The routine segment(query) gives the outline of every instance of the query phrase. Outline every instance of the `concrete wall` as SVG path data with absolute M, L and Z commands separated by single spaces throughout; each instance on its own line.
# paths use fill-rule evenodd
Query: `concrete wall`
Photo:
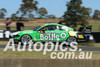
M 57 59 L 51 60 L 53 59 L 40 59 L 26 58 L 0 58 L 0 67 L 100 67 L 100 60 L 98 59 L 93 59 L 85 60 L 81 60 L 77 59 L 76 61 L 76 59 L 72 60 L 68 60 L 62 59 L 61 60 Z

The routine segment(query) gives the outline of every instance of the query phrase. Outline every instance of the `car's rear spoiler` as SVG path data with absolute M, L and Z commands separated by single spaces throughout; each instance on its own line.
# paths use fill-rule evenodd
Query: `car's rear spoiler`
M 87 33 L 91 33 L 92 29 L 92 25 L 86 27 L 84 26 L 83 26 L 79 28 L 78 32 Z

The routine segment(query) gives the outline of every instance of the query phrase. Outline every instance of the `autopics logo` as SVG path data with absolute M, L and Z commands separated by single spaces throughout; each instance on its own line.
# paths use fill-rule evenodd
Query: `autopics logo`
M 23 51 L 28 50 L 30 52 L 34 51 L 38 52 L 43 51 L 43 55 L 47 55 L 48 52 L 50 52 L 50 58 L 53 59 L 91 59 L 92 58 L 92 54 L 94 53 L 90 52 L 83 52 L 81 48 L 79 48 L 75 45 L 79 44 L 76 42 L 66 43 L 68 42 L 64 41 L 61 43 L 58 41 L 56 41 L 56 43 L 51 42 L 53 41 L 45 42 L 45 44 L 44 44 L 41 42 L 35 42 L 34 44 L 32 39 L 28 44 L 29 44 L 28 47 L 26 42 L 22 45 L 24 46 L 21 46 L 21 42 L 19 42 L 17 48 L 15 48 L 14 40 L 12 39 L 10 39 L 4 50 L 5 51 L 9 50 L 7 49 L 12 49 L 12 51 Z M 55 33 L 54 35 L 53 33 L 53 35 L 50 39 L 52 39 L 52 37 L 54 38 Z M 42 40 L 44 38 L 45 39 L 44 35 L 42 35 Z M 63 47 L 65 46 L 63 45 L 68 46 L 70 45 L 70 47 Z M 78 55 L 76 51 L 79 51 L 79 53 Z M 63 35 L 67 36 L 64 34 L 63 34 Z M 47 38 L 49 39 L 49 37 Z

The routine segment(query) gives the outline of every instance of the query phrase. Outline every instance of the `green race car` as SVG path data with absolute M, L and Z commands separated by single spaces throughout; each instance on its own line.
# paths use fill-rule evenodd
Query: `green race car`
M 33 42 L 40 41 L 44 42 L 47 41 L 54 41 L 52 42 L 58 41 L 62 41 L 73 42 L 77 42 L 79 38 L 80 39 L 84 39 L 84 35 L 83 34 L 79 34 L 75 31 L 74 30 L 74 29 L 64 25 L 52 23 L 48 24 L 47 24 L 40 26 L 37 27 L 32 30 L 28 31 L 19 31 L 11 34 L 11 36 L 14 40 L 15 42 L 19 42 L 20 41 L 22 43 L 27 42 L 27 43 L 31 40 L 33 40 Z

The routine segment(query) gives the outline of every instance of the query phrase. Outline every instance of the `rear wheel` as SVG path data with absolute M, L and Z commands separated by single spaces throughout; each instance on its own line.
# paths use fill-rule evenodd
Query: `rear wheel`
M 24 44 L 24 43 L 29 44 L 29 42 L 32 40 L 31 36 L 27 35 L 23 35 L 21 38 L 21 43 Z
M 67 42 L 70 46 L 71 42 L 77 42 L 77 38 L 75 37 L 69 37 L 67 40 Z

